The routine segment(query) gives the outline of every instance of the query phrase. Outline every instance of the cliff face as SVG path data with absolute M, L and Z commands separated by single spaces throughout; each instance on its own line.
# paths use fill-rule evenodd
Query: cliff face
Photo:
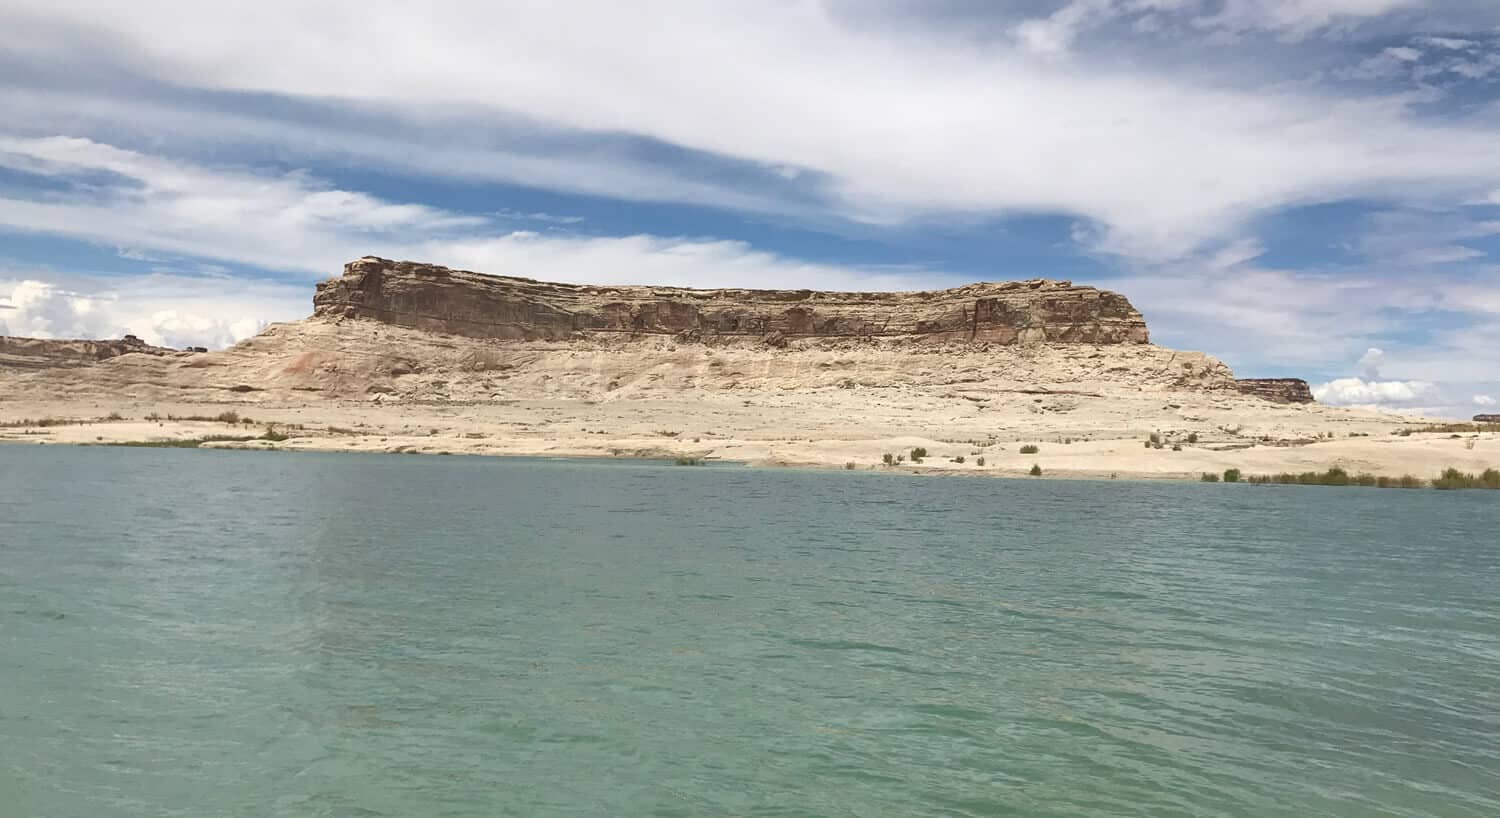
M 324 318 L 362 318 L 439 333 L 482 338 L 543 340 L 567 338 L 577 333 L 615 333 L 682 336 L 686 339 L 748 336 L 778 343 L 785 339 L 845 337 L 911 337 L 943 341 L 981 341 L 1007 345 L 1029 343 L 1146 344 L 1150 338 L 1142 315 L 1120 294 L 1062 282 L 1041 280 L 975 284 L 953 289 L 922 292 L 835 293 L 804 290 L 697 289 L 639 286 L 583 286 L 479 274 L 430 265 L 368 257 L 347 264 L 342 276 L 318 284 L 313 315 Z
M 174 350 L 151 346 L 130 334 L 119 340 L 56 340 L 0 336 L 0 368 L 28 370 L 83 366 L 129 353 L 160 355 L 177 354 Z
M 1473 422 L 1484 423 L 1500 423 L 1500 414 L 1478 414 L 1473 417 Z
M 1257 396 L 1274 402 L 1291 404 L 1314 403 L 1315 399 L 1307 382 L 1301 379 L 1291 378 L 1268 378 L 1266 379 L 1240 379 L 1236 381 L 1236 387 L 1240 392 Z

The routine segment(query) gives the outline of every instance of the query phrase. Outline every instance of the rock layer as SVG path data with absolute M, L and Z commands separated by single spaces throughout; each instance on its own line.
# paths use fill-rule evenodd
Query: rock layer
M 342 276 L 318 284 L 314 315 L 325 319 L 364 318 L 427 331 L 478 338 L 556 340 L 591 333 L 674 335 L 690 340 L 730 337 L 762 338 L 774 343 L 809 338 L 912 337 L 920 340 L 989 342 L 1005 345 L 1039 343 L 1146 344 L 1150 338 L 1143 316 L 1121 295 L 1064 281 L 1037 280 L 976 284 L 939 291 L 848 293 L 805 290 L 695 289 L 669 287 L 572 285 L 482 274 L 431 265 L 366 257 L 347 264 Z
M 1473 422 L 1484 423 L 1500 423 L 1500 414 L 1478 414 L 1473 417 Z
M 0 368 L 30 370 L 91 365 L 100 361 L 132 353 L 139 353 L 158 356 L 177 354 L 174 350 L 148 345 L 132 334 L 118 340 L 58 340 L 0 336 Z
M 1307 382 L 1301 379 L 1291 378 L 1264 378 L 1260 379 L 1237 379 L 1236 387 L 1240 392 L 1257 396 L 1278 403 L 1299 404 L 1314 403 L 1315 399 Z

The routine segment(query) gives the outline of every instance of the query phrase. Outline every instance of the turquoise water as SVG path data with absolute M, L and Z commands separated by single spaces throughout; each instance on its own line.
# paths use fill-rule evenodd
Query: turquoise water
M 53 447 L 0 447 L 0 814 L 7 816 L 1159 816 L 1500 816 L 1500 505 L 1492 493 L 895 477 L 878 474 L 412 456 L 289 454 Z

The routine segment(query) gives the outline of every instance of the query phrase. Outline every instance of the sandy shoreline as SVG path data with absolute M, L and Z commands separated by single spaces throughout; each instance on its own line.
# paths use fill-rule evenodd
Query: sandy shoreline
M 567 341 L 509 342 L 439 335 L 371 322 L 310 320 L 271 328 L 223 352 L 191 355 L 125 354 L 93 365 L 0 373 L 0 443 L 163 443 L 232 437 L 202 444 L 221 447 L 573 457 L 700 458 L 758 465 L 1020 477 L 1039 465 L 1045 477 L 1191 479 L 1235 468 L 1247 475 L 1344 469 L 1351 473 L 1432 478 L 1449 467 L 1475 473 L 1500 466 L 1500 434 L 1461 424 L 1420 432 L 1436 421 L 1306 403 L 1281 403 L 1240 392 L 1229 369 L 1212 356 L 1145 345 L 1068 344 L 1012 346 L 835 340 L 772 347 L 756 343 L 697 344 L 665 338 L 585 338 Z M 916 448 L 929 452 L 921 465 L 910 461 Z M 885 454 L 906 462 L 887 467 Z
M 1039 465 L 1044 477 L 1199 480 L 1202 474 L 1237 469 L 1248 475 L 1327 470 L 1334 465 L 1353 473 L 1430 478 L 1450 467 L 1477 473 L 1500 464 L 1500 433 L 1410 432 L 1423 422 L 1378 416 L 1353 421 L 1339 411 L 1266 405 L 1269 412 L 1305 416 L 1295 436 L 1231 434 L 1205 420 L 1202 431 L 1125 432 L 1107 428 L 1092 432 L 1028 430 L 1009 435 L 984 434 L 950 417 L 943 435 L 915 421 L 904 435 L 868 416 L 851 421 L 799 410 L 800 424 L 786 422 L 787 407 L 700 399 L 692 401 L 634 401 L 606 404 L 575 401 L 525 402 L 463 406 L 439 404 L 372 405 L 349 402 L 187 404 L 127 401 L 0 401 L 0 444 L 193 444 L 214 448 L 585 458 L 695 458 L 760 466 L 837 469 L 965 476 L 1022 477 Z M 910 452 L 924 447 L 929 455 L 919 464 L 910 461 Z M 212 420 L 224 412 L 239 416 L 239 423 Z M 885 454 L 906 459 L 894 466 L 882 463 Z M 1037 446 L 1036 454 L 1021 452 L 1022 446 Z M 1155 433 L 1162 446 L 1147 445 Z

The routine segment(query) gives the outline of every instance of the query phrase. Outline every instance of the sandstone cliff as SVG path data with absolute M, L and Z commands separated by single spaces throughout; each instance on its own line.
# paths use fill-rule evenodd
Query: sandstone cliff
M 444 334 L 493 339 L 555 340 L 596 333 L 681 336 L 686 340 L 739 337 L 762 338 L 776 345 L 787 339 L 903 337 L 936 341 L 976 341 L 1006 345 L 1036 343 L 1145 344 L 1150 338 L 1142 315 L 1121 295 L 1064 281 L 1039 280 L 976 284 L 940 291 L 844 293 L 805 290 L 697 289 L 641 286 L 582 286 L 487 275 L 424 264 L 367 257 L 347 264 L 342 276 L 320 283 L 314 298 L 315 316 L 323 318 L 362 318 Z
M 119 340 L 58 340 L 0 336 L 0 368 L 27 370 L 83 366 L 127 354 L 138 353 L 157 356 L 178 354 L 173 350 L 152 346 L 130 334 Z
M 1262 378 L 1258 379 L 1240 379 L 1235 382 L 1236 387 L 1240 392 L 1260 397 L 1278 403 L 1315 403 L 1315 398 L 1307 382 L 1301 379 L 1291 378 Z

